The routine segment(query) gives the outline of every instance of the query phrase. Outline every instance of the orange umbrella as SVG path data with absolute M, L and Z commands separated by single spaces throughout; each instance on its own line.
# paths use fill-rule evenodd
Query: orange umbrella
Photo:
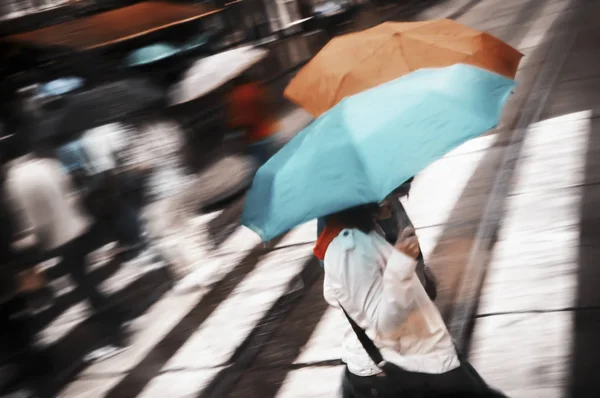
M 459 63 L 471 64 L 514 79 L 522 54 L 504 42 L 486 33 L 475 30 L 451 20 L 446 19 L 433 21 L 401 23 L 384 23 L 365 31 L 344 35 L 333 39 L 299 72 L 286 88 L 284 95 L 316 117 L 334 106 L 345 97 L 358 93 L 399 77 L 417 69 L 428 67 L 444 67 Z

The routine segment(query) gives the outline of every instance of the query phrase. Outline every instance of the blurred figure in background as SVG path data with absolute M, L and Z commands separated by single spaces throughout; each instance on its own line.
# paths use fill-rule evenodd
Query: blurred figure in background
M 275 139 L 279 128 L 274 110 L 274 105 L 269 96 L 266 87 L 259 81 L 251 77 L 249 73 L 244 73 L 232 81 L 233 86 L 227 97 L 230 125 L 231 129 L 241 130 L 246 140 L 250 154 L 254 156 L 259 165 L 264 164 L 279 149 Z
M 89 207 L 93 208 L 97 219 L 107 221 L 114 235 L 123 250 L 131 251 L 133 255 L 137 255 L 145 245 L 139 213 L 134 206 L 127 201 L 124 194 L 132 189 L 131 184 L 133 180 L 126 178 L 127 174 L 122 172 L 119 153 L 126 144 L 126 140 L 122 126 L 115 124 L 109 124 L 86 131 L 80 141 L 84 155 L 88 158 L 87 170 L 91 186 L 87 198 L 95 202 Z
M 22 288 L 19 287 L 18 275 L 26 269 L 26 264 L 15 252 L 13 245 L 16 235 L 16 226 L 6 200 L 4 181 L 5 182 L 3 147 L 0 140 L 0 395 L 15 391 L 27 390 L 28 397 L 45 397 L 46 375 L 51 373 L 52 363 L 34 344 L 34 330 L 29 317 L 29 306 Z
M 115 123 L 102 126 L 86 131 L 81 138 L 60 147 L 58 153 L 64 168 L 74 179 L 87 208 L 97 221 L 103 223 L 117 241 L 124 259 L 132 259 L 144 252 L 151 252 L 151 261 L 167 265 L 161 255 L 151 247 L 144 230 L 140 213 L 142 204 L 136 194 L 143 185 L 141 173 L 135 168 L 124 166 L 121 156 L 128 143 L 127 130 L 123 125 Z
M 108 242 L 106 232 L 99 223 L 94 223 L 91 217 L 72 196 L 73 190 L 72 182 L 65 174 L 59 161 L 51 156 L 52 151 L 39 145 L 34 153 L 27 153 L 27 148 L 21 148 L 20 155 L 8 168 L 5 186 L 6 199 L 22 237 L 18 244 L 18 257 L 28 252 L 37 253 L 28 259 L 29 264 L 36 264 L 51 258 L 60 257 L 61 261 L 58 266 L 67 271 L 90 303 L 100 321 L 100 327 L 105 329 L 104 335 L 109 336 L 111 343 L 97 351 L 95 359 L 113 355 L 121 350 L 125 342 L 122 326 L 126 320 L 125 314 L 100 291 L 87 272 L 87 255 Z

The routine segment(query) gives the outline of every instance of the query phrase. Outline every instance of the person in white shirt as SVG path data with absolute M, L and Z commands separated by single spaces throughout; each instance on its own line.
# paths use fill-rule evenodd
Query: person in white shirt
M 126 320 L 126 314 L 101 291 L 86 271 L 86 256 L 108 242 L 107 235 L 99 224 L 93 222 L 91 217 L 83 208 L 72 194 L 74 189 L 69 177 L 65 174 L 59 161 L 44 154 L 43 150 L 38 154 L 26 154 L 16 159 L 7 165 L 4 189 L 8 205 L 15 217 L 18 233 L 21 238 L 15 245 L 19 252 L 34 251 L 39 253 L 33 262 L 38 263 L 50 258 L 61 257 L 60 267 L 67 271 L 77 284 L 101 320 L 100 326 L 113 338 L 114 345 L 104 347 L 103 351 L 118 352 L 126 342 L 122 327 Z
M 387 242 L 378 229 L 375 219 L 381 210 L 376 203 L 350 209 L 325 217 L 326 226 L 315 246 L 315 255 L 325 261 L 324 296 L 329 304 L 344 311 L 352 328 L 345 338 L 343 360 L 347 366 L 343 382 L 344 398 L 375 397 L 503 397 L 501 393 L 492 390 L 466 361 L 460 359 L 451 337 L 437 308 L 426 292 L 415 271 L 420 250 L 413 228 L 403 229 L 394 246 Z

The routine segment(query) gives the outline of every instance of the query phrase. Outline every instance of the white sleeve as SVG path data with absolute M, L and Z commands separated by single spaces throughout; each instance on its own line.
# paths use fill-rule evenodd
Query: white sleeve
M 405 321 L 415 305 L 415 284 L 413 283 L 417 261 L 395 249 L 394 248 L 392 253 L 388 259 L 386 268 L 383 274 L 383 278 L 381 298 L 378 309 L 377 320 L 377 328 L 378 332 L 385 336 L 394 333 Z
M 376 257 L 374 253 L 369 253 L 370 247 L 360 242 L 364 239 L 370 239 L 369 235 L 363 235 L 360 240 L 352 237 L 354 230 L 347 235 L 336 238 L 327 251 L 325 259 L 325 288 L 326 300 L 332 305 L 341 304 L 351 317 L 363 328 L 374 329 L 381 337 L 390 336 L 397 332 L 399 327 L 403 324 L 414 307 L 414 286 L 412 282 L 417 262 L 395 249 L 389 258 L 384 269 L 375 263 Z

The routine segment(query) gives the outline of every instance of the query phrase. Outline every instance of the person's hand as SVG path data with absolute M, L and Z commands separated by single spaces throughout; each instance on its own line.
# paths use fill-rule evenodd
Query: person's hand
M 398 238 L 394 246 L 397 250 L 403 253 L 412 258 L 416 259 L 420 253 L 420 249 L 418 240 L 412 227 L 406 227 L 402 232 Z

